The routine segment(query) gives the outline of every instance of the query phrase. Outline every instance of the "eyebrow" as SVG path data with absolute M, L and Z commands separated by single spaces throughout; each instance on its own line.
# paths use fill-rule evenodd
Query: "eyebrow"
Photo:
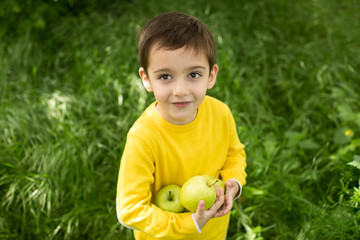
M 160 68 L 162 69 L 155 70 L 154 73 L 166 72 L 170 72 L 172 70 L 168 68 Z M 194 66 L 190 67 L 186 70 L 190 70 L 191 72 L 191 70 L 200 69 L 206 69 L 206 67 L 202 66 Z

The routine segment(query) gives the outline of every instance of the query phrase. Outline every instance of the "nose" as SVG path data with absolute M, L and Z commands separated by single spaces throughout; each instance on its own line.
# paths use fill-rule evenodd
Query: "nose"
M 177 79 L 179 80 L 175 81 L 175 84 L 173 92 L 175 96 L 184 96 L 188 94 L 188 89 L 189 91 L 186 80 L 181 79 Z

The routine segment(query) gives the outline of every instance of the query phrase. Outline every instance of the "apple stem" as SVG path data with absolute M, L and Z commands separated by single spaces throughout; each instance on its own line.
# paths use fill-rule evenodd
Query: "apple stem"
M 208 185 L 208 187 L 212 186 L 218 182 L 218 179 L 215 179 L 217 180 L 213 183 L 214 184 Z
M 169 193 L 169 201 L 172 201 L 173 199 L 173 197 L 170 190 Z
M 220 171 L 220 169 L 217 169 L 217 171 L 214 177 L 217 178 L 218 175 Z

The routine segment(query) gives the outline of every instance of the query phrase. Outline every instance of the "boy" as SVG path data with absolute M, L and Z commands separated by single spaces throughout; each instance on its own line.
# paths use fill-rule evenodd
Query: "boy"
M 246 182 L 244 147 L 238 139 L 234 120 L 228 107 L 223 103 L 206 95 L 207 90 L 214 86 L 218 71 L 216 60 L 215 42 L 211 33 L 205 25 L 196 18 L 178 12 L 162 13 L 151 20 L 139 34 L 139 54 L 141 67 L 139 73 L 146 91 L 153 92 L 156 101 L 150 105 L 130 129 L 121 161 L 117 190 L 117 213 L 120 223 L 134 230 L 135 239 L 203 239 L 210 240 L 225 239 L 230 218 L 229 212 L 233 205 L 233 200 L 241 195 L 241 186 Z M 167 185 L 174 184 L 181 186 L 191 177 L 197 175 L 215 175 L 218 171 L 222 180 L 226 182 L 226 193 L 217 188 L 217 200 L 209 210 L 204 210 L 204 201 L 199 202 L 196 212 L 174 213 L 161 210 L 153 203 L 158 190 Z

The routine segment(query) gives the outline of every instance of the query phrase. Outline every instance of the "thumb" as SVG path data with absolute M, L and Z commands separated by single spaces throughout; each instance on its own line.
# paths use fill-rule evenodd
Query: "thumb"
M 226 182 L 226 190 L 227 190 L 226 194 L 227 196 L 231 196 L 233 198 L 235 197 L 239 190 L 239 185 L 235 182 L 236 181 L 230 180 Z
M 207 223 L 208 219 L 206 219 L 205 214 L 205 202 L 202 200 L 200 200 L 198 204 L 196 212 L 194 214 L 195 221 L 196 221 L 200 229 Z
M 226 185 L 226 188 L 230 188 L 234 187 L 233 181 L 227 181 L 225 185 Z
M 198 212 L 202 215 L 204 213 L 205 209 L 205 204 L 204 200 L 200 200 L 198 204 L 198 206 L 196 212 Z

